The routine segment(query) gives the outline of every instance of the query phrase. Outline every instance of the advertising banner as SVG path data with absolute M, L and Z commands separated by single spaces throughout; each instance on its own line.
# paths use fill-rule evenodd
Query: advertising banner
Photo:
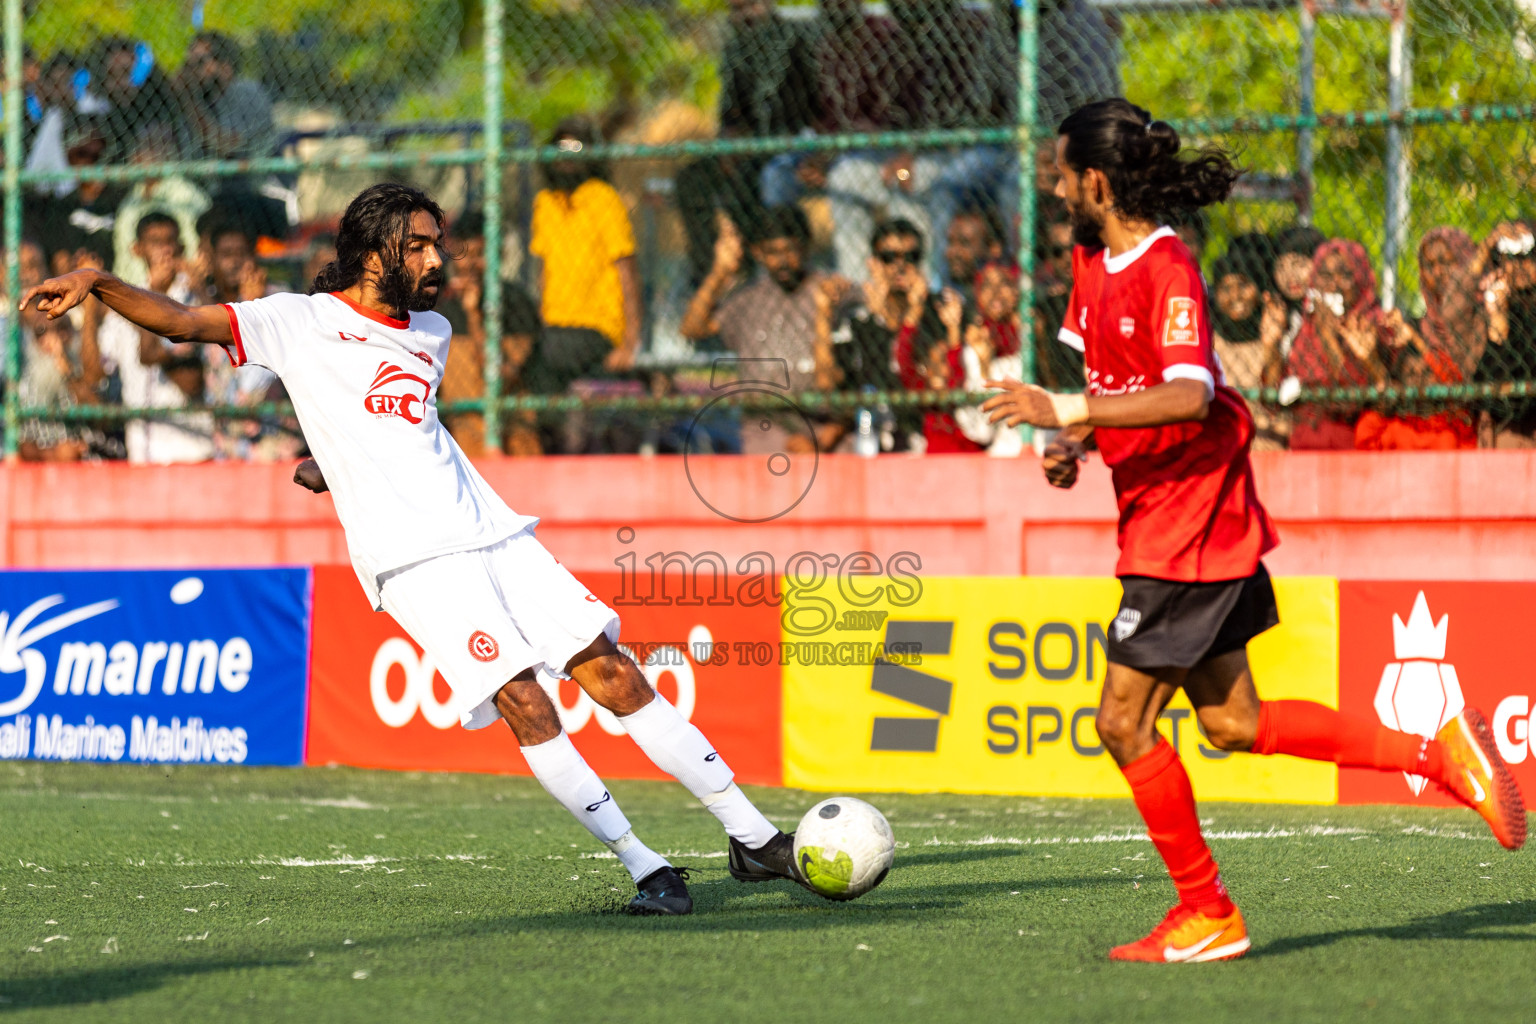
M 1536 584 L 1512 582 L 1345 582 L 1341 584 L 1340 709 L 1413 733 L 1432 735 L 1466 705 L 1478 706 L 1489 719 L 1501 753 L 1511 767 L 1530 808 L 1536 805 L 1536 760 L 1532 756 L 1532 712 L 1536 710 L 1536 684 L 1513 668 L 1523 663 L 1523 636 L 1527 611 L 1536 601 Z M 1348 768 L 1340 771 L 1340 803 L 1394 803 L 1451 806 L 1457 802 L 1419 777 Z
M 295 765 L 303 762 L 310 575 L 307 569 L 179 570 L 163 571 L 0 571 L 0 757 L 113 762 Z
M 345 567 L 317 567 L 308 764 L 338 763 L 383 768 L 527 773 L 511 730 L 499 723 L 483 730 L 462 730 L 450 689 L 431 660 L 387 614 L 372 612 L 352 571 Z M 731 765 L 739 782 L 781 785 L 779 668 L 777 663 L 778 609 L 770 604 L 716 603 L 696 594 L 693 604 L 682 603 L 687 594 L 637 594 L 634 578 L 618 574 L 582 574 L 582 583 L 622 615 L 621 644 L 630 650 L 653 685 L 699 727 Z M 596 772 L 611 778 L 663 778 L 610 713 L 598 706 L 573 682 L 540 677 L 554 693 L 565 728 Z
M 818 597 L 829 604 L 824 617 L 788 605 L 784 621 L 784 784 L 815 789 L 1125 797 L 1127 784 L 1096 736 L 1094 716 L 1106 669 L 1107 631 L 1116 615 L 1121 588 L 1115 579 L 968 577 L 905 579 L 895 586 L 867 579 Z M 1265 698 L 1311 699 L 1337 707 L 1338 584 L 1330 578 L 1293 578 L 1274 581 L 1282 624 L 1252 642 L 1249 651 L 1258 688 Z M 1332 804 L 1336 797 L 1336 767 L 1289 758 L 1227 754 L 1204 745 L 1186 698 L 1181 693 L 1163 715 L 1160 728 L 1181 754 L 1200 798 Z M 864 647 L 884 654 L 853 660 Z

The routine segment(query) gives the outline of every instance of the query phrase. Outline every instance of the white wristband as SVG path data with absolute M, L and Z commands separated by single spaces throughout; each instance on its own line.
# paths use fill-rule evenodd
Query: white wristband
M 1089 418 L 1087 396 L 1081 393 L 1053 394 L 1049 396 L 1053 411 L 1060 425 L 1064 427 L 1086 423 Z

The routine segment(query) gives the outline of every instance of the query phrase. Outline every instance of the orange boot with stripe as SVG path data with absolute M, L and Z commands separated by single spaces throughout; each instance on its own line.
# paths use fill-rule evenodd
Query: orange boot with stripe
M 1231 914 L 1223 917 L 1212 917 L 1182 904 L 1173 908 L 1159 925 L 1146 937 L 1136 942 L 1112 948 L 1109 955 L 1111 960 L 1166 963 L 1181 962 L 1204 962 L 1234 959 L 1243 956 L 1251 946 L 1241 912 L 1234 906 Z
M 1436 738 L 1442 749 L 1444 759 L 1442 784 L 1446 790 L 1484 817 L 1498 842 L 1509 850 L 1519 849 L 1524 843 L 1527 833 L 1527 820 L 1521 791 L 1498 749 L 1488 721 L 1477 708 L 1467 707 L 1440 730 Z

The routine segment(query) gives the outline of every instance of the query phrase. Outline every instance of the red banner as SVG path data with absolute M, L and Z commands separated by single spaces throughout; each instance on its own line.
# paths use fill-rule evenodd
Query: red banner
M 376 768 L 527 773 L 511 731 L 501 724 L 477 731 L 464 731 L 447 707 L 451 691 L 439 673 L 423 680 L 422 652 L 388 614 L 372 612 L 350 567 L 321 566 L 314 569 L 314 601 L 307 764 L 337 763 Z M 619 610 L 623 623 L 620 643 L 630 647 L 652 684 L 700 728 L 735 771 L 738 782 L 781 785 L 781 672 L 775 657 L 760 657 L 778 648 L 778 609 L 773 605 L 619 606 L 620 574 L 579 574 L 591 591 Z M 605 709 L 597 707 L 572 681 L 563 682 L 559 692 L 562 719 L 576 746 L 600 775 L 616 778 L 664 778 Z
M 1536 766 L 1531 717 L 1536 708 L 1536 682 L 1519 670 L 1527 655 L 1522 638 L 1529 627 L 1529 609 L 1536 604 L 1536 584 L 1487 582 L 1343 582 L 1340 586 L 1340 708 L 1346 712 L 1368 717 L 1405 731 L 1431 735 L 1465 705 L 1476 706 L 1489 718 L 1503 756 L 1510 764 L 1530 808 L 1536 793 Z M 1339 778 L 1339 803 L 1413 803 L 1453 806 L 1456 802 L 1433 786 L 1400 774 L 1343 768 Z

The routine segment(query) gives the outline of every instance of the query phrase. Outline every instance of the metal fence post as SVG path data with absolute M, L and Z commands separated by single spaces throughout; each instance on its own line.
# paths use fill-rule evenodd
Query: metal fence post
M 483 139 L 484 219 L 486 266 L 482 292 L 483 320 L 486 335 L 484 355 L 484 444 L 487 451 L 502 451 L 501 411 L 500 407 L 501 385 L 502 284 L 501 273 L 503 230 L 502 218 L 503 136 L 502 71 L 504 26 L 503 0 L 484 0 L 484 112 Z
M 1298 6 L 1300 40 L 1298 58 L 1299 96 L 1299 113 L 1305 124 L 1297 133 L 1298 187 L 1298 222 L 1305 225 L 1312 224 L 1315 156 L 1314 133 L 1310 120 L 1316 116 L 1316 16 L 1312 0 L 1303 0 Z
M 1020 331 L 1021 379 L 1032 384 L 1038 377 L 1033 325 L 1034 310 L 1035 228 L 1037 213 L 1035 170 L 1034 130 L 1037 117 L 1038 31 L 1038 0 L 1016 0 L 1019 6 L 1019 78 L 1017 139 L 1019 186 L 1019 241 L 1018 260 L 1020 284 Z
M 1387 129 L 1385 234 L 1382 253 L 1382 306 L 1389 311 L 1397 307 L 1400 278 L 1399 266 L 1407 241 L 1407 224 L 1409 217 L 1409 187 L 1410 171 L 1407 140 L 1408 127 L 1399 120 L 1409 106 L 1410 74 L 1407 16 L 1407 0 L 1398 0 L 1390 6 L 1389 67 L 1389 111 L 1393 118 Z
M 5 62 L 4 127 L 4 247 L 6 259 L 6 294 L 11 305 L 5 314 L 4 368 L 5 372 L 4 456 L 7 462 L 14 462 L 17 458 L 20 399 L 19 391 L 21 324 L 16 304 L 20 297 L 19 251 L 21 238 L 21 187 L 19 175 L 23 158 L 22 144 L 23 92 L 23 31 L 22 0 L 4 0 L 4 58 Z

